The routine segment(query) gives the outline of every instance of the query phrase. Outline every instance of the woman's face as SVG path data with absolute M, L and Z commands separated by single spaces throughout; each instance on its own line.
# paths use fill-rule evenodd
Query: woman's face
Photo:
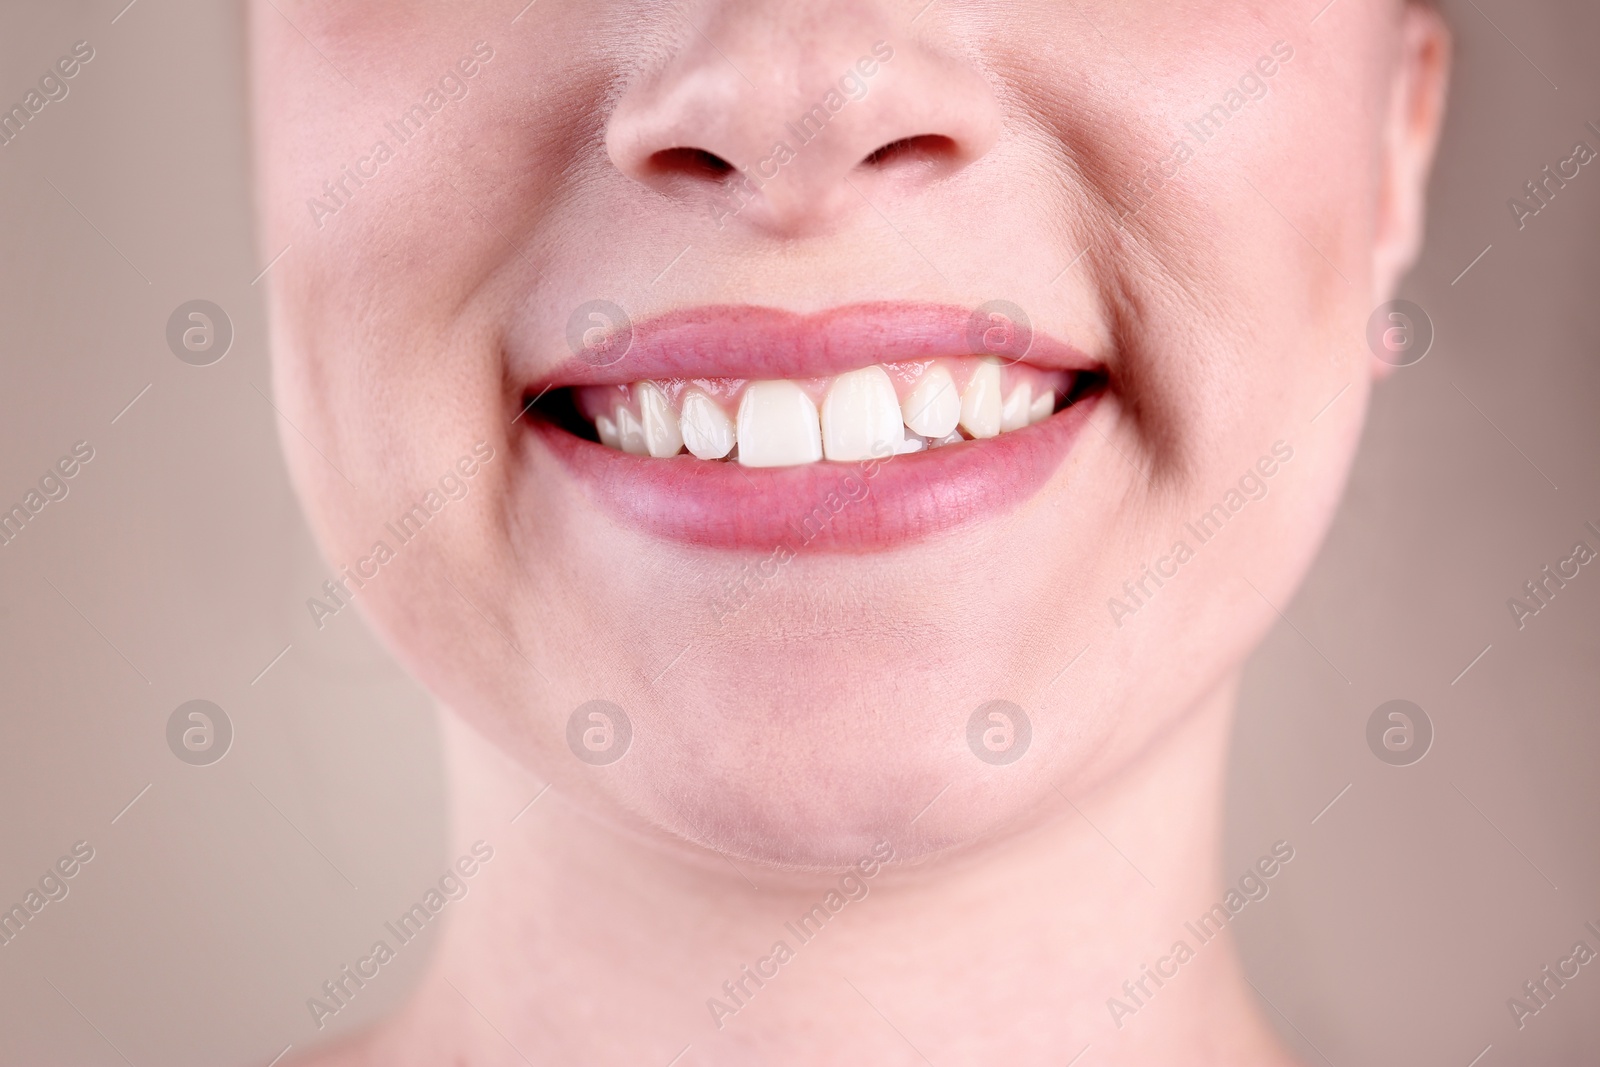
M 252 11 L 263 252 L 287 251 L 272 269 L 275 378 L 289 461 L 336 578 L 430 690 L 580 807 L 643 832 L 777 864 L 850 864 L 884 839 L 904 858 L 994 837 L 1112 776 L 1221 686 L 1289 599 L 1327 524 L 1356 444 L 1375 365 L 1364 332 L 1415 245 L 1418 140 L 1391 102 L 1412 16 L 1390 0 L 1293 3 L 912 0 L 538 3 L 277 0 Z

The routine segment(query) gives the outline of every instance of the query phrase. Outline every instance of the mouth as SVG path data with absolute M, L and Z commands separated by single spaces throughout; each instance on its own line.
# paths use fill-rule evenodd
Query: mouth
M 675 312 L 639 325 L 621 325 L 601 315 L 572 360 L 521 388 L 525 431 L 541 442 L 601 509 L 625 524 L 669 540 L 710 547 L 869 550 L 904 543 L 1009 510 L 1038 491 L 1065 459 L 1108 379 L 1105 368 L 1072 347 L 1004 317 L 936 304 L 863 304 L 807 315 L 754 306 L 704 307 Z

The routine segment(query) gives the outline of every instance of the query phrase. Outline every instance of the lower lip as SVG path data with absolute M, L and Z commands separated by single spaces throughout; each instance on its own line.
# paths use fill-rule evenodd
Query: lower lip
M 863 463 L 822 462 L 787 468 L 744 468 L 735 462 L 703 461 L 685 456 L 661 460 L 625 453 L 576 436 L 539 419 L 530 420 L 531 429 L 599 507 L 619 521 L 669 541 L 714 548 L 801 548 L 860 553 L 905 544 L 988 517 L 1002 515 L 1036 493 L 1057 469 L 1071 449 L 1101 393 L 1085 396 L 1045 421 L 992 438 Z

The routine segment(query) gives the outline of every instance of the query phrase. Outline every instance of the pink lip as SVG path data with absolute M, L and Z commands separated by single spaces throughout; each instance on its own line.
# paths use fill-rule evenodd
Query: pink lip
M 601 366 L 576 355 L 547 374 L 528 384 L 528 396 L 536 395 L 545 388 L 590 384 L 626 383 L 651 378 L 716 377 L 763 379 L 827 376 L 878 363 L 980 354 L 967 340 L 974 310 L 942 305 L 883 302 L 851 305 L 807 315 L 781 309 L 743 305 L 694 307 L 671 312 L 632 326 L 632 343 L 618 361 Z M 1099 364 L 1074 348 L 1035 329 L 1025 354 L 1010 351 L 1001 355 L 1047 369 L 1100 370 Z
M 1064 460 L 1104 389 L 1080 399 L 1044 422 L 992 438 L 863 463 L 824 462 L 788 468 L 746 468 L 731 462 L 704 462 L 685 455 L 665 460 L 627 454 L 574 435 L 537 416 L 521 420 L 599 507 L 619 521 L 671 541 L 718 548 L 867 551 L 908 543 L 1012 508 L 1037 492 Z M 682 377 L 797 378 L 829 375 L 875 363 L 972 354 L 966 339 L 970 310 L 930 305 L 862 304 L 809 315 L 756 307 L 704 307 L 675 312 L 638 326 L 627 354 L 611 366 L 597 367 L 576 357 L 526 388 L 529 398 L 554 387 Z M 1025 361 L 1041 367 L 1104 372 L 1102 364 L 1035 330 Z

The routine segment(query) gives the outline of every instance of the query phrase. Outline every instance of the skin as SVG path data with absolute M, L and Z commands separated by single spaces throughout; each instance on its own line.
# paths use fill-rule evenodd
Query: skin
M 282 1 L 251 6 L 261 247 L 293 247 L 270 275 L 275 385 L 290 470 L 329 561 L 352 563 L 477 441 L 494 449 L 467 491 L 355 595 L 367 620 L 442 703 L 459 838 L 497 848 L 404 1013 L 318 1056 L 321 1063 L 667 1062 L 688 1043 L 680 1064 L 1064 1062 L 1090 1043 L 1100 1063 L 1286 1063 L 1221 937 L 1119 1029 L 1105 1003 L 1222 894 L 1215 858 L 1229 721 L 1241 663 L 1292 596 L 1335 509 L 1381 364 L 1365 349 L 1365 322 L 1415 256 L 1447 71 L 1447 33 L 1433 13 L 1385 0 L 1343 0 L 1322 15 L 1290 3 L 934 3 L 694 3 L 687 7 L 539 2 L 512 21 L 508 5 Z M 695 304 L 755 304 L 805 312 L 882 298 L 976 305 L 999 295 L 1106 366 L 1110 384 L 1086 431 L 1046 486 L 1023 506 L 938 537 L 871 553 L 803 552 L 731 619 L 716 616 L 717 595 L 763 553 L 669 545 L 601 513 L 517 421 L 521 383 L 566 359 L 566 318 L 585 300 L 613 299 L 637 319 Z M 750 167 L 778 132 L 880 39 L 895 49 L 868 89 L 746 209 L 717 226 L 715 176 L 654 154 L 686 145 Z M 896 858 L 812 945 L 719 1030 L 705 1003 L 880 840 Z M 307 206 L 351 165 L 480 40 L 494 49 L 466 89 L 334 211 Z M 595 697 L 626 708 L 635 736 L 626 759 L 602 769 L 578 762 L 566 745 L 567 716 Z M 964 728 L 973 708 L 999 697 L 1025 707 L 1034 731 L 1026 758 L 1000 768 L 972 758 Z M 1218 537 L 1198 546 L 1183 526 L 1217 503 L 1280 442 L 1293 452 Z M 1282 40 L 1294 53 L 1205 144 L 1185 129 Z M 1195 553 L 1136 613 L 1109 604 L 1182 537 Z M 1180 136 L 1194 151 L 1131 215 L 1123 184 L 1169 162 Z M 503 344 L 532 336 L 542 363 L 510 367 Z M 919 135 L 916 150 L 870 162 L 877 147 Z M 513 826 L 506 821 L 547 783 L 552 791 Z

